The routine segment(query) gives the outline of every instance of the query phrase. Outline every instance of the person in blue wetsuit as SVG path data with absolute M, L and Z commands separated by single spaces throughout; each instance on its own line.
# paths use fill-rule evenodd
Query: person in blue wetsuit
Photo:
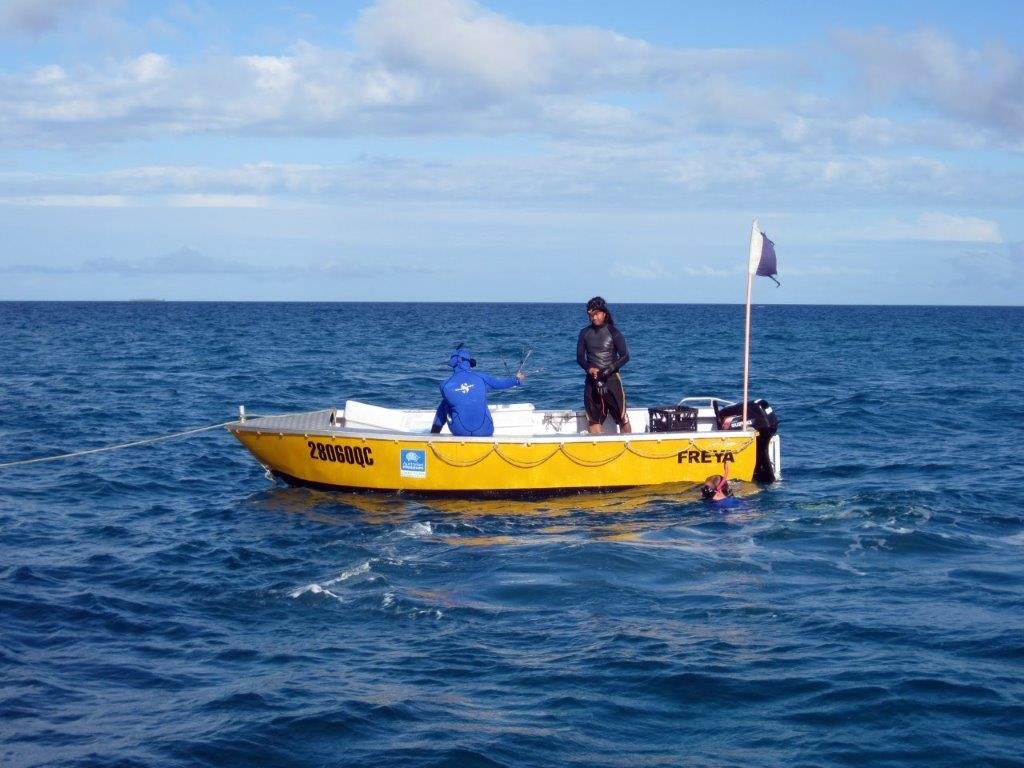
M 431 431 L 436 434 L 448 423 L 451 434 L 465 436 L 491 436 L 494 431 L 493 421 L 487 405 L 487 393 L 489 389 L 501 390 L 521 385 L 526 377 L 520 370 L 513 377 L 497 378 L 485 373 L 479 373 L 471 370 L 476 364 L 468 349 L 460 343 L 451 354 L 449 364 L 453 369 L 452 375 L 440 385 L 442 400 L 437 409 Z

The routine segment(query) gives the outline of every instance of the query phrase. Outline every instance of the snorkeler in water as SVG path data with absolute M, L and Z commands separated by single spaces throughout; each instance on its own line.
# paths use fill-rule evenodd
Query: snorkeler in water
M 703 500 L 717 503 L 721 503 L 725 506 L 730 506 L 736 503 L 728 484 L 729 470 L 729 461 L 723 462 L 723 475 L 712 475 L 706 479 L 701 487 L 701 495 Z

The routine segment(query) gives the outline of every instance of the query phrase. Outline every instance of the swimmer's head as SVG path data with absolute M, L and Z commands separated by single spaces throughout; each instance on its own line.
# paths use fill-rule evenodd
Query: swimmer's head
M 712 475 L 706 479 L 701 487 L 701 495 L 704 500 L 720 501 L 731 495 L 728 483 L 722 475 Z

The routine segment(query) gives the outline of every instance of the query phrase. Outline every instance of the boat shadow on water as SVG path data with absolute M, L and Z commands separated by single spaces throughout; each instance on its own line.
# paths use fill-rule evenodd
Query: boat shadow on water
M 589 539 L 657 544 L 650 535 L 673 527 L 712 524 L 743 524 L 760 517 L 753 499 L 764 489 L 756 484 L 743 484 L 737 495 L 740 505 L 725 508 L 701 500 L 700 487 L 689 482 L 650 488 L 641 488 L 599 493 L 586 493 L 530 500 L 435 498 L 397 494 L 330 491 L 288 486 L 270 488 L 249 497 L 248 504 L 268 512 L 300 515 L 311 521 L 327 525 L 350 526 L 355 522 L 371 526 L 398 527 L 442 518 L 441 522 L 460 524 L 463 530 L 456 535 L 431 529 L 431 538 L 463 546 L 510 546 L 536 543 L 540 536 L 553 541 L 584 536 Z M 507 533 L 510 523 L 519 533 Z

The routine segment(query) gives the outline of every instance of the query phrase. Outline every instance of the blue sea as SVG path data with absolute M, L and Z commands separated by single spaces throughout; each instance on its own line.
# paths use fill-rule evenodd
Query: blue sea
M 769 400 L 781 420 L 783 482 L 767 487 L 745 486 L 741 505 L 723 511 L 701 503 L 695 490 L 646 490 L 535 501 L 458 501 L 324 492 L 276 485 L 225 429 L 64 460 L 0 468 L 0 766 L 178 766 L 1024 766 L 1024 476 L 1021 383 L 1024 377 L 1024 308 L 793 306 L 755 306 L 750 395 Z M 243 403 L 250 415 L 321 409 L 355 398 L 383 405 L 433 408 L 451 345 L 465 341 L 484 369 L 500 375 L 526 357 L 526 389 L 492 395 L 492 401 L 579 408 L 583 381 L 574 361 L 576 334 L 586 322 L 583 304 L 0 303 L 0 463 L 112 445 L 227 422 Z M 687 395 L 742 396 L 742 306 L 613 305 L 633 356 L 622 375 L 632 404 L 665 405 Z

